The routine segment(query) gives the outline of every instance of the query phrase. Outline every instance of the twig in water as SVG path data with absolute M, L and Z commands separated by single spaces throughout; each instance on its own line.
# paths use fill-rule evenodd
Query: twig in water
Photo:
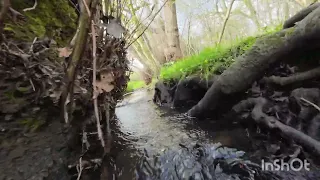
M 300 98 L 301 100 L 311 105 L 316 109 L 319 111 L 320 111 L 320 107 L 313 103 L 304 98 Z
M 37 6 L 37 0 L 35 0 L 35 2 L 33 6 L 34 7 L 28 8 L 23 9 L 24 12 L 31 11 L 29 10 L 34 10 Z

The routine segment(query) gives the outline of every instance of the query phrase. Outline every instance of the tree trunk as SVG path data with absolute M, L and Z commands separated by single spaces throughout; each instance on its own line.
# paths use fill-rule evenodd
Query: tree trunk
M 285 59 L 285 57 L 294 52 L 303 52 L 307 49 L 320 48 L 320 24 L 318 23 L 320 20 L 320 8 L 317 8 L 296 25 L 296 26 L 265 37 L 257 41 L 251 50 L 236 59 L 234 63 L 226 70 L 221 74 L 198 104 L 188 111 L 189 116 L 199 117 L 199 116 L 207 112 L 216 110 L 219 104 L 225 101 L 223 99 L 239 93 L 243 93 L 251 86 L 253 82 L 261 78 L 272 63 Z
M 229 9 L 227 11 L 223 25 L 219 38 L 218 44 L 220 44 L 225 30 L 226 25 L 231 13 L 232 7 L 235 1 L 236 0 L 232 0 L 230 4 Z
M 171 61 L 179 59 L 182 57 L 182 53 L 181 51 L 179 37 L 179 33 L 178 29 L 177 20 L 176 5 L 174 1 L 175 0 L 168 0 L 164 8 L 165 24 L 165 29 L 167 38 L 168 46 L 166 50 L 166 57 L 167 61 Z
M 261 25 L 257 16 L 257 13 L 252 4 L 251 0 L 244 0 L 245 5 L 246 5 L 250 12 L 250 19 L 255 23 L 259 30 L 261 27 Z

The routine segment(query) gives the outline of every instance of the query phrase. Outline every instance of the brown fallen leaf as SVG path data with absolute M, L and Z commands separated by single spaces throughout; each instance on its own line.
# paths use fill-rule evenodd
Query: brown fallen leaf
M 112 72 L 102 72 L 100 76 L 101 81 L 96 81 L 96 83 L 92 85 L 96 87 L 96 91 L 93 94 L 93 95 L 94 100 L 100 93 L 107 92 L 111 92 L 114 88 L 115 87 L 112 83 L 115 79 L 115 78 Z
M 65 48 L 58 48 L 59 53 L 59 57 L 69 57 L 71 55 L 72 51 L 72 49 L 67 47 L 63 47 Z

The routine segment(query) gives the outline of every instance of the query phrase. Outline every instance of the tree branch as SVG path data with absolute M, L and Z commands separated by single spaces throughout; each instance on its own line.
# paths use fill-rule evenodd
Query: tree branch
M 125 47 L 125 49 L 129 49 L 127 48 L 130 47 L 135 41 L 141 37 L 148 28 L 155 18 L 160 12 L 165 5 L 169 0 L 166 0 L 160 8 L 153 17 L 146 27 L 138 37 L 133 40 L 133 41 L 129 43 L 127 47 Z
M 231 13 L 232 7 L 235 1 L 236 0 L 232 0 L 229 7 L 228 11 L 227 11 L 223 25 L 223 27 L 220 34 L 218 44 L 220 44 L 225 30 L 226 25 Z

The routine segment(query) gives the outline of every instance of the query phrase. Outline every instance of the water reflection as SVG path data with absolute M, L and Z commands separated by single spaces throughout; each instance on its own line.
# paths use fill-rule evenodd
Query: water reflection
M 117 166 L 122 168 L 123 172 L 119 174 L 119 179 L 133 179 L 135 164 L 140 155 L 139 154 L 145 151 L 150 155 L 158 154 L 159 153 L 167 148 L 175 149 L 179 147 L 179 144 L 188 144 L 197 142 L 206 143 L 215 143 L 219 142 L 224 145 L 246 151 L 250 150 L 250 142 L 247 137 L 245 130 L 235 125 L 225 128 L 218 122 L 210 123 L 207 121 L 195 121 L 187 118 L 182 114 L 167 108 L 159 108 L 151 101 L 152 97 L 152 93 L 147 91 L 139 91 L 126 98 L 123 103 L 125 106 L 118 107 L 116 110 L 116 114 L 118 119 L 119 127 L 118 137 L 123 144 L 123 147 L 119 151 L 116 160 Z

